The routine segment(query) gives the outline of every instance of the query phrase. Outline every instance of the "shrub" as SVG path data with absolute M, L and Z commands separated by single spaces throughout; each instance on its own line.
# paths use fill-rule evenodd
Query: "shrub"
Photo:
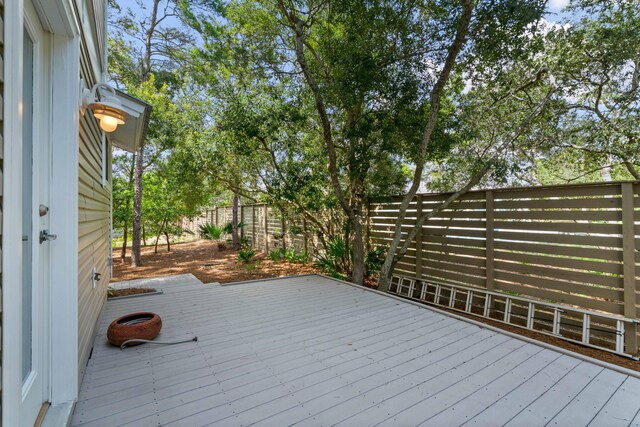
M 199 229 L 200 235 L 204 238 L 208 240 L 220 240 L 222 233 L 222 229 L 211 223 L 204 224 L 200 224 Z
M 310 259 L 309 255 L 306 251 L 298 252 L 294 248 L 290 248 L 284 252 L 284 257 L 287 261 L 292 262 L 307 263 Z
M 246 264 L 252 261 L 253 261 L 254 258 L 256 254 L 255 250 L 251 248 L 241 248 L 238 253 L 238 257 L 240 261 Z
M 232 234 L 233 229 L 233 225 L 232 222 L 227 222 L 222 228 L 222 233 L 226 235 L 228 235 Z
M 227 235 L 231 235 L 233 232 L 233 223 L 231 222 L 227 222 L 222 228 L 222 234 Z M 238 230 L 242 229 L 244 226 L 244 224 L 241 220 L 238 224 Z
M 323 270 L 332 277 L 343 279 L 347 279 L 347 267 L 349 264 L 349 251 L 343 238 L 339 237 L 335 237 L 327 241 L 325 253 L 317 257 L 315 264 L 315 266 Z
M 271 261 L 277 262 L 281 261 L 283 258 L 283 252 L 282 248 L 278 248 L 280 249 L 276 249 L 269 252 L 268 257 Z
M 298 261 L 304 264 L 310 263 L 311 257 L 307 251 L 301 251 L 297 256 Z
M 297 256 L 296 252 L 294 248 L 291 248 L 284 251 L 284 257 L 287 261 L 292 262 L 296 262 L 297 260 Z
M 342 237 L 335 237 L 327 241 L 325 252 L 316 258 L 315 266 L 321 269 L 331 276 L 342 279 L 347 279 L 352 259 L 352 254 L 348 245 Z M 384 262 L 386 251 L 385 247 L 379 247 L 368 252 L 365 256 L 365 274 L 370 274 L 380 269 Z
M 365 267 L 367 275 L 373 273 L 371 272 L 379 271 L 383 264 L 385 259 L 386 252 L 386 248 L 382 247 L 379 247 L 375 249 L 368 252 L 365 258 Z

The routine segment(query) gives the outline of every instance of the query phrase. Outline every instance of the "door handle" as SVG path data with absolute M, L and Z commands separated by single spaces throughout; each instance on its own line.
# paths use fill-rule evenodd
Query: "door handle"
M 46 241 L 56 240 L 57 239 L 57 235 L 53 234 L 50 234 L 48 230 L 42 230 L 40 233 L 40 235 L 39 240 L 41 244 Z

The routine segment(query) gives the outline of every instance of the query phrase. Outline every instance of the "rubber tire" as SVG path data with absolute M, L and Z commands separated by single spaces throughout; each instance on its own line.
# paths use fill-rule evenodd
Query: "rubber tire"
M 109 326 L 107 333 L 108 341 L 115 346 L 119 346 L 124 342 L 131 339 L 139 339 L 152 340 L 156 338 L 160 332 L 162 327 L 162 321 L 159 315 L 151 312 L 137 312 L 120 317 L 114 320 Z M 125 322 L 145 317 L 150 317 L 150 319 L 144 321 L 133 325 L 124 325 Z M 128 345 L 137 345 L 141 343 L 132 343 Z

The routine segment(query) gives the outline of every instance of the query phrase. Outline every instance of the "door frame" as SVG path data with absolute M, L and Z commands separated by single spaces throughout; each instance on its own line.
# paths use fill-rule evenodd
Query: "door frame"
M 22 405 L 28 405 L 26 412 L 34 415 L 34 420 L 44 402 L 50 401 L 50 333 L 50 262 L 51 242 L 41 243 L 37 240 L 41 229 L 49 229 L 49 215 L 39 216 L 38 211 L 39 204 L 50 205 L 50 167 L 51 141 L 50 132 L 52 103 L 51 99 L 50 64 L 50 37 L 44 30 L 32 4 L 28 0 L 25 4 L 23 39 L 25 32 L 32 41 L 33 51 L 32 76 L 32 89 L 33 99 L 29 100 L 23 99 L 23 104 L 31 103 L 31 118 L 33 127 L 31 141 L 32 165 L 30 218 L 31 222 L 31 282 L 33 286 L 32 299 L 32 372 L 23 384 L 22 393 Z
M 50 113 L 51 149 L 50 189 L 66 189 L 50 196 L 49 225 L 51 232 L 58 235 L 55 250 L 51 250 L 50 286 L 51 302 L 49 311 L 50 339 L 50 360 L 49 399 L 53 405 L 65 405 L 69 416 L 78 393 L 78 302 L 77 298 L 78 210 L 78 179 L 79 98 L 80 88 L 79 66 L 80 50 L 80 28 L 73 4 L 70 0 L 32 0 L 44 29 L 50 36 L 50 73 L 49 96 L 55 106 Z M 21 288 L 12 284 L 21 283 L 21 243 L 22 221 L 21 203 L 22 171 L 22 145 L 14 142 L 23 140 L 19 113 L 22 100 L 22 55 L 24 14 L 25 0 L 4 1 L 4 58 L 3 131 L 2 230 L 2 425 L 21 426 L 20 414 L 22 382 L 20 370 L 20 356 Z

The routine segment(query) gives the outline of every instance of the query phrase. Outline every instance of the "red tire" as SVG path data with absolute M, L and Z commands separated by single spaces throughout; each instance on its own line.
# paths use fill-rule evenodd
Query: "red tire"
M 137 339 L 152 340 L 158 336 L 162 327 L 162 322 L 160 316 L 154 313 L 148 312 L 138 312 L 123 316 L 113 321 L 108 328 L 107 335 L 108 341 L 115 346 L 119 346 L 124 342 L 131 339 Z M 141 343 L 132 343 L 129 345 L 137 345 Z

